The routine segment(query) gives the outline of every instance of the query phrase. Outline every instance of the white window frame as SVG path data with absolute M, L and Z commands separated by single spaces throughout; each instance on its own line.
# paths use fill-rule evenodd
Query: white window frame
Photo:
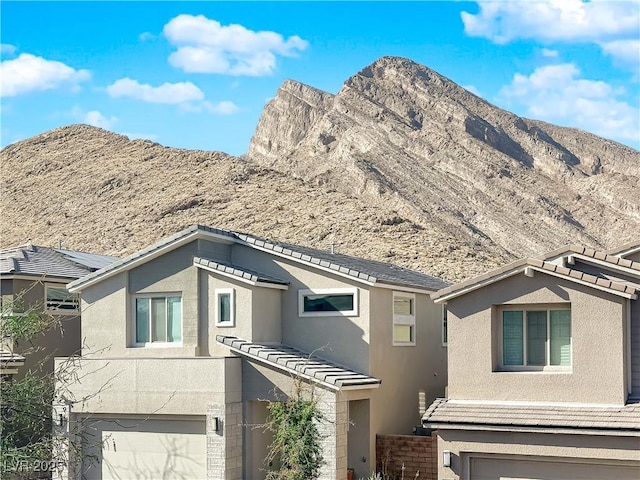
M 218 288 L 214 290 L 215 307 L 214 305 L 215 323 L 216 327 L 228 328 L 229 327 L 235 327 L 235 289 L 231 288 Z M 230 294 L 230 321 L 220 321 L 220 296 Z
M 335 288 L 313 289 L 302 289 L 298 291 L 298 317 L 321 317 L 344 316 L 358 316 L 359 307 L 359 300 L 358 289 L 354 287 L 350 288 Z M 310 295 L 319 295 L 342 295 L 349 294 L 353 295 L 353 309 L 344 311 L 304 312 L 304 297 Z
M 131 326 L 132 344 L 134 347 L 161 348 L 182 347 L 184 340 L 184 305 L 182 292 L 156 292 L 152 293 L 131 294 L 131 305 L 132 317 Z M 137 342 L 137 311 L 136 300 L 142 298 L 165 298 L 165 305 L 167 304 L 166 299 L 170 297 L 180 297 L 181 301 L 181 314 L 181 338 L 180 342 L 161 342 L 159 341 L 155 342 L 151 340 L 148 342 Z M 149 327 L 151 330 L 152 322 L 151 317 L 149 320 Z M 152 339 L 152 333 L 150 329 L 149 334 L 149 338 Z
M 447 307 L 444 303 L 442 306 L 441 330 L 441 343 L 443 347 L 448 347 L 448 312 Z
M 416 295 L 412 293 L 394 291 L 393 294 L 391 309 L 392 307 L 392 342 L 393 346 L 415 346 L 417 333 L 416 328 Z M 411 299 L 412 313 L 411 315 L 401 314 L 396 314 L 394 310 L 395 300 L 398 297 Z M 396 341 L 394 335 L 396 325 L 412 327 L 412 341 Z
M 45 283 L 44 287 L 44 303 L 46 311 L 49 313 L 57 315 L 80 315 L 80 298 L 78 293 L 71 293 L 66 289 L 65 285 L 50 283 Z M 65 290 L 70 295 L 76 299 L 76 308 L 72 309 L 62 309 L 50 307 L 48 305 L 48 289 L 54 289 Z
M 570 365 L 550 365 L 550 316 L 549 312 L 552 310 L 566 310 L 571 312 L 571 304 L 529 304 L 527 305 L 502 305 L 498 310 L 499 357 L 499 370 L 507 372 L 547 371 L 552 372 L 571 372 L 573 367 L 573 317 L 571 317 L 571 328 L 570 347 L 571 351 L 570 360 Z M 503 312 L 507 311 L 519 311 L 523 312 L 522 326 L 523 330 L 523 365 L 504 365 L 504 354 Z M 527 339 L 527 311 L 546 311 L 547 323 L 547 338 L 545 342 L 545 365 L 527 365 L 527 361 L 528 353 L 527 348 L 528 344 Z

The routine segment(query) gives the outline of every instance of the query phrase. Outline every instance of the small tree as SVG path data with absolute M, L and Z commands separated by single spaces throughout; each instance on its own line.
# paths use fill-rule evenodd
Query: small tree
M 41 359 L 20 376 L 3 375 L 0 379 L 0 478 L 15 480 L 42 478 L 48 478 L 52 470 L 67 467 L 65 459 L 58 454 L 69 449 L 75 451 L 79 450 L 76 445 L 69 445 L 67 439 L 56 434 L 54 426 L 55 404 L 58 400 L 64 402 L 67 395 L 64 386 L 75 376 L 75 364 L 71 359 L 55 373 L 43 368 L 49 357 Z M 27 289 L 8 302 L 3 297 L 0 321 L 0 337 L 4 350 L 8 349 L 13 353 L 14 346 L 19 346 L 21 355 L 27 358 L 43 348 L 40 341 L 48 331 L 63 327 L 55 317 L 46 312 L 41 304 L 24 309 L 22 300 L 28 291 Z M 56 392 L 56 383 L 63 386 L 60 390 Z
M 305 399 L 302 379 L 295 378 L 293 394 L 284 400 L 278 398 L 274 401 L 270 401 L 267 407 L 269 412 L 266 427 L 274 436 L 264 463 L 270 464 L 275 460 L 279 461 L 279 467 L 275 470 L 267 472 L 266 480 L 313 480 L 318 478 L 320 469 L 323 462 L 321 441 L 322 437 L 318 427 L 325 419 L 318 407 L 318 401 L 314 394 L 312 386 Z

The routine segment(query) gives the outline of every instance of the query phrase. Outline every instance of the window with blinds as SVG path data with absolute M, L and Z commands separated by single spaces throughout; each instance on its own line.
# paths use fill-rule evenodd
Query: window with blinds
M 502 366 L 507 367 L 571 367 L 571 310 L 567 308 L 531 308 L 529 309 L 516 309 L 502 310 L 501 314 L 502 354 Z
M 182 343 L 182 300 L 180 296 L 137 296 L 135 300 L 135 343 L 141 345 L 149 343 Z

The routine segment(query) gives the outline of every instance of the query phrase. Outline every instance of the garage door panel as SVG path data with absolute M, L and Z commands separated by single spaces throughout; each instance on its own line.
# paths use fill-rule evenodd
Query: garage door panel
M 142 479 L 159 480 L 164 478 L 189 479 L 202 479 L 206 477 L 206 445 L 205 424 L 204 417 L 202 421 L 164 420 L 147 420 L 143 422 L 127 421 L 102 421 L 96 422 L 86 430 L 89 435 L 86 453 L 95 458 L 85 463 L 85 477 L 89 480 L 121 480 Z
M 593 463 L 580 463 L 569 461 L 554 461 L 498 458 L 470 458 L 470 480 L 602 480 L 606 479 L 627 480 L 638 480 L 640 476 L 640 464 L 634 465 L 625 465 L 615 464 L 605 465 Z

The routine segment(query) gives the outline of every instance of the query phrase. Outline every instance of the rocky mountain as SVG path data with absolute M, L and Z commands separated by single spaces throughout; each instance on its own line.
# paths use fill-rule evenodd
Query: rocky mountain
M 582 131 L 525 119 L 495 107 L 432 70 L 406 59 L 384 57 L 347 80 L 336 96 L 287 80 L 265 109 L 246 156 L 253 161 L 319 185 L 328 185 L 377 205 L 391 205 L 405 218 L 420 225 L 427 224 L 444 235 L 457 239 L 454 244 L 472 245 L 493 255 L 522 256 L 574 241 L 601 247 L 613 245 L 640 234 L 640 152 Z
M 175 149 L 82 125 L 66 126 L 8 146 L 1 151 L 0 246 L 32 242 L 123 256 L 194 223 L 218 226 L 309 246 L 396 263 L 458 281 L 518 257 L 537 253 L 576 241 L 596 247 L 610 247 L 640 236 L 640 152 L 581 131 L 520 118 L 492 105 L 431 70 L 406 59 L 384 57 L 347 80 L 336 96 L 293 81 L 286 81 L 264 111 L 246 155 L 239 159 L 222 153 Z

